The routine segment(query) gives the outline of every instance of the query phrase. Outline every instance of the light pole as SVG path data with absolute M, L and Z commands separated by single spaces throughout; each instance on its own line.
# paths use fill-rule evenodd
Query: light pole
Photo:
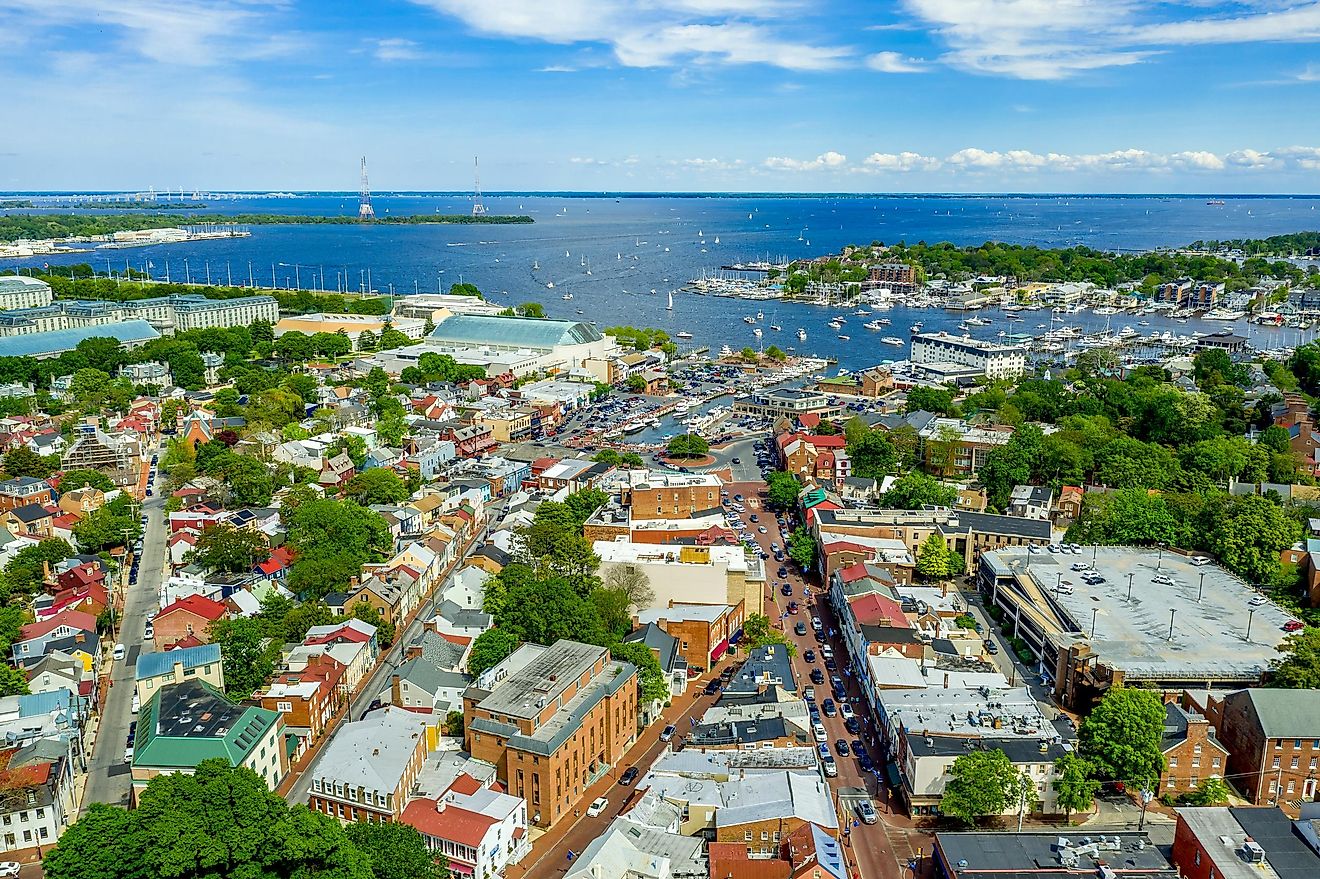
M 1162 555 L 1164 546 L 1163 542 L 1158 545 L 1157 568 L 1156 567 L 1157 572 L 1161 571 L 1162 559 Z
M 1204 584 L 1204 579 L 1207 573 L 1203 571 L 1200 574 L 1200 581 L 1198 589 L 1198 595 L 1197 602 L 1200 603 L 1202 599 L 1203 590 Z
M 1250 633 L 1252 621 L 1254 617 L 1255 608 L 1251 608 L 1249 611 L 1249 617 L 1244 640 L 1250 642 Z
M 1093 609 L 1093 617 L 1090 637 L 1093 641 L 1095 637 L 1096 622 L 1097 620 L 1098 611 L 1098 607 Z
M 1134 572 L 1129 572 L 1128 575 L 1129 580 L 1129 584 L 1127 596 L 1127 600 L 1130 602 L 1132 597 L 1132 593 L 1134 576 Z
M 1148 806 L 1153 799 L 1153 791 L 1144 787 L 1140 792 L 1141 808 L 1138 830 L 1141 833 L 1144 829 L 1144 822 L 1146 815 L 1146 811 Z
M 1170 608 L 1170 617 L 1169 634 L 1167 640 L 1172 641 L 1174 629 L 1174 620 L 1176 612 L 1176 608 Z

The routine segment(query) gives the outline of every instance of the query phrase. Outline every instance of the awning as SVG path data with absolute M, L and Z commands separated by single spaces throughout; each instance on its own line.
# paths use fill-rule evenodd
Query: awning
M 730 640 L 728 639 L 723 639 L 711 650 L 711 661 L 718 661 L 726 652 L 729 646 Z
M 474 875 L 474 868 L 463 863 L 450 859 L 448 862 L 448 867 L 450 871 L 460 874 L 470 876 Z
M 728 640 L 728 644 L 734 644 L 738 643 L 741 639 L 743 635 L 743 630 L 744 629 L 740 628 L 730 636 Z
M 902 786 L 902 783 L 897 764 L 893 761 L 889 761 L 886 766 L 886 773 L 888 777 L 891 788 L 898 788 Z

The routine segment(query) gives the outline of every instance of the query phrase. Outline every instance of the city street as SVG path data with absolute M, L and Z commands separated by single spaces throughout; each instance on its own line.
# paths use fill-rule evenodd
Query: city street
M 166 552 L 166 530 L 163 498 L 157 490 L 153 497 L 145 498 L 140 510 L 148 516 L 137 581 L 127 588 L 122 618 L 117 620 L 118 642 L 126 645 L 126 659 L 113 662 L 110 686 L 97 730 L 81 807 L 84 811 L 91 802 L 100 802 L 129 806 L 131 777 L 130 765 L 123 761 L 129 725 L 135 719 L 130 707 L 135 686 L 135 667 L 139 654 L 153 650 L 152 644 L 144 639 L 145 623 L 159 608 L 159 597 Z
M 758 513 L 759 522 L 750 525 L 761 548 L 771 557 L 766 561 L 767 580 L 764 611 L 773 624 L 781 626 L 798 651 L 793 663 L 800 693 L 810 683 L 811 668 L 820 667 L 828 683 L 814 686 L 817 706 L 830 694 L 828 678 L 836 673 L 844 677 L 849 697 L 861 722 L 860 736 L 847 732 L 843 716 L 821 717 L 838 767 L 838 776 L 830 779 L 842 828 L 846 824 L 845 851 L 850 863 L 866 879 L 895 879 L 906 875 L 909 860 L 929 851 L 929 836 L 915 829 L 912 821 L 904 814 L 899 798 L 876 774 L 863 771 L 855 756 L 839 756 L 835 744 L 840 738 L 850 742 L 862 738 L 878 772 L 885 764 L 882 753 L 870 744 L 875 733 L 870 729 L 870 717 L 854 678 L 845 672 L 848 654 L 841 638 L 829 639 L 839 671 L 827 672 L 819 655 L 821 647 L 812 635 L 811 618 L 818 615 L 826 632 L 835 627 L 833 615 L 824 596 L 818 602 L 816 592 L 789 562 L 787 578 L 772 576 L 778 570 L 770 545 L 785 546 L 785 537 L 772 514 L 762 508 L 758 493 L 766 487 L 759 481 L 727 485 L 730 495 L 741 494 L 746 498 L 747 514 Z M 865 788 L 881 820 L 872 826 L 858 821 L 853 797 L 840 806 L 839 792 L 846 788 Z M 793 632 L 796 622 L 805 621 L 808 634 L 799 637 Z M 794 594 L 792 598 L 781 595 L 779 584 L 788 581 Z M 787 614 L 789 601 L 798 602 L 798 614 Z M 808 649 L 815 653 L 816 663 L 805 662 Z M 758 532 L 761 525 L 767 529 L 765 535 Z

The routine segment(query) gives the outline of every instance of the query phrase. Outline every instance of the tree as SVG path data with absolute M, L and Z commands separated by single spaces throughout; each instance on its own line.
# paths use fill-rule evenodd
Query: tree
M 788 510 L 796 506 L 801 487 L 795 478 L 790 474 L 780 471 L 773 471 L 767 475 L 767 506 L 775 510 Z
M 236 573 L 250 571 L 253 567 L 269 558 L 270 551 L 264 535 L 252 529 L 236 527 L 226 523 L 205 526 L 198 538 L 194 549 L 189 553 L 190 561 L 196 562 L 209 570 Z
M 755 349 L 750 346 L 745 346 L 740 352 L 741 359 L 747 362 L 755 362 L 759 360 L 759 357 Z
M 796 647 L 781 630 L 772 627 L 767 616 L 763 614 L 751 614 L 744 619 L 743 632 L 743 639 L 749 648 L 756 648 L 773 644 L 778 645 L 785 645 L 790 657 L 796 656 Z
M 815 540 L 810 530 L 804 526 L 800 526 L 788 537 L 788 555 L 794 561 L 805 571 L 810 569 L 815 565 L 817 551 Z
M 1006 444 L 994 448 L 987 454 L 978 476 L 987 493 L 989 503 L 997 510 L 1006 509 L 1014 485 L 1030 483 L 1035 463 L 1041 459 L 1044 435 L 1040 428 L 1033 425 L 1024 425 L 1017 429 Z
M 365 507 L 375 504 L 393 504 L 400 503 L 408 499 L 409 493 L 401 478 L 390 469 L 379 467 L 362 471 L 355 475 L 344 487 L 344 495 Z
M 27 679 L 22 672 L 7 664 L 0 664 L 0 697 L 29 694 L 29 687 Z
M 609 494 L 597 488 L 585 488 L 565 497 L 564 504 L 576 525 L 575 530 L 579 530 L 592 515 L 609 501 Z
M 220 619 L 209 627 L 209 642 L 220 646 L 223 659 L 223 670 L 227 693 L 236 699 L 246 699 L 261 686 L 273 671 L 280 644 L 266 644 L 266 634 L 261 621 L 253 618 Z M 272 656 L 272 647 L 277 652 Z
M 881 501 L 884 506 L 890 508 L 915 510 L 927 506 L 951 507 L 957 502 L 958 492 L 954 486 L 946 485 L 933 477 L 918 470 L 911 470 L 897 478 L 882 496 Z
M 641 393 L 645 392 L 647 385 L 646 379 L 639 374 L 635 374 L 628 377 L 626 384 L 628 390 L 635 393 Z
M 300 555 L 291 566 L 287 583 L 289 589 L 304 599 L 317 599 L 345 588 L 353 578 L 360 575 L 363 561 L 356 553 L 347 550 L 338 552 L 318 552 L 308 555 Z
M 1019 804 L 1024 794 L 1029 798 L 1026 809 L 1035 803 L 1033 783 L 1023 784 L 1023 777 L 1005 753 L 999 749 L 974 751 L 958 756 L 950 768 L 951 779 L 946 786 L 940 805 L 943 814 L 970 824 L 981 818 L 998 815 Z
M 358 350 L 361 352 L 372 352 L 376 350 L 378 340 L 374 332 L 368 330 L 364 330 L 359 334 L 358 341 Z
M 615 659 L 628 662 L 636 667 L 640 694 L 641 703 L 667 702 L 671 695 L 669 684 L 655 655 L 647 645 L 641 642 L 617 642 L 611 646 L 611 656 Z
M 348 840 L 369 859 L 374 879 L 448 879 L 449 871 L 444 862 L 437 862 L 436 857 L 429 851 L 421 834 L 415 827 L 399 822 L 386 822 L 374 823 L 357 821 L 349 823 L 345 829 Z
M 292 513 L 287 522 L 290 543 L 303 559 L 332 556 L 345 553 L 365 561 L 382 555 L 392 549 L 393 542 L 386 522 L 380 515 L 359 505 L 351 500 L 317 499 L 300 504 Z
M 543 305 L 538 302 L 527 302 L 518 306 L 517 312 L 520 316 L 528 318 L 543 319 L 546 317 Z
M 152 779 L 142 793 L 137 810 L 129 812 L 98 804 L 66 831 L 42 863 L 45 874 L 53 879 L 210 879 L 233 876 L 255 879 L 379 879 L 372 857 L 352 843 L 347 831 L 334 818 L 309 811 L 304 805 L 291 807 L 267 787 L 267 782 L 248 767 L 233 768 L 223 757 L 201 761 L 192 774 L 162 774 Z M 392 857 L 406 858 L 415 848 L 401 849 L 382 861 L 382 869 L 391 870 Z M 417 844 L 391 840 L 396 846 Z M 406 868 L 418 869 L 410 857 Z
M 89 514 L 73 526 L 73 534 L 80 547 L 91 552 L 98 552 L 112 547 L 125 545 L 141 535 L 141 525 L 139 520 L 131 515 L 122 495 L 115 503 L 105 505 Z
M 1226 781 L 1221 776 L 1211 776 L 1200 782 L 1195 791 L 1180 797 L 1179 801 L 1195 806 L 1223 806 L 1228 804 L 1232 793 Z
M 1084 721 L 1079 731 L 1080 754 L 1090 761 L 1099 775 L 1121 781 L 1136 787 L 1150 788 L 1156 783 L 1164 768 L 1164 760 L 1161 744 L 1166 713 L 1158 694 L 1149 690 L 1123 687 L 1109 689 Z
M 607 589 L 619 591 L 627 598 L 627 607 L 637 609 L 644 609 L 649 607 L 655 596 L 649 577 L 643 569 L 630 564 L 620 564 L 611 568 L 604 577 L 603 586 Z
M 1070 813 L 1090 810 L 1096 795 L 1102 784 L 1093 778 L 1095 768 L 1089 761 L 1074 752 L 1069 752 L 1056 759 L 1054 764 L 1056 778 L 1052 784 L 1055 791 L 1058 805 L 1064 809 L 1065 823 L 1069 823 Z
M 1259 583 L 1268 581 L 1278 573 L 1280 566 L 1280 553 L 1299 539 L 1301 534 L 1300 525 L 1286 515 L 1278 504 L 1263 496 L 1250 495 L 1227 499 L 1224 511 L 1216 520 L 1206 539 L 1206 547 L 1229 569 L 1249 582 Z
M 678 435 L 671 439 L 667 446 L 667 453 L 670 458 L 681 460 L 701 458 L 709 454 L 709 442 L 697 434 L 687 433 Z
M 1320 627 L 1308 626 L 1286 636 L 1280 648 L 1283 658 L 1274 660 L 1268 683 L 1270 687 L 1313 690 L 1320 689 Z
M 59 459 L 52 455 L 53 461 L 32 451 L 24 446 L 17 446 L 5 453 L 3 460 L 5 473 L 11 478 L 26 477 L 45 479 L 58 469 Z
M 112 491 L 116 486 L 110 478 L 99 471 L 90 469 L 76 469 L 65 472 L 61 477 L 59 487 L 62 494 L 84 487 L 90 486 L 104 492 Z
M 942 535 L 932 532 L 919 547 L 916 565 L 916 572 L 927 580 L 942 580 L 952 576 L 955 571 L 951 563 L 950 552 Z
M 48 538 L 32 546 L 26 546 L 18 551 L 8 563 L 5 568 L 6 577 L 12 589 L 24 593 L 34 593 L 41 587 L 47 566 L 54 568 L 56 564 L 74 555 L 73 549 L 66 541 L 56 538 Z
M 605 642 L 605 631 L 594 604 L 561 579 L 553 578 L 531 580 L 510 590 L 504 602 L 504 606 L 495 620 L 496 625 L 523 641 L 549 646 L 561 638 L 597 644 Z
M 474 678 L 501 662 L 515 651 L 520 643 L 517 637 L 498 628 L 492 628 L 483 632 L 474 639 L 469 653 L 467 671 Z
M 934 388 L 919 386 L 911 388 L 908 392 L 904 408 L 905 414 L 921 411 L 931 412 L 941 415 L 954 415 L 958 412 L 954 400 L 956 389 L 949 387 Z
M 853 463 L 853 474 L 863 478 L 880 478 L 892 473 L 898 461 L 898 453 L 892 441 L 883 431 L 872 429 L 861 435 L 858 441 L 848 443 L 848 454 Z

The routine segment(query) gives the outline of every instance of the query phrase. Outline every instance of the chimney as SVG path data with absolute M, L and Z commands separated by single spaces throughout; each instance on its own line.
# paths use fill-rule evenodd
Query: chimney
M 447 801 L 446 797 L 442 796 L 437 800 L 436 805 L 436 809 L 437 813 L 444 813 L 446 809 L 447 805 Z
M 944 675 L 944 688 L 949 688 L 950 684 L 950 675 L 946 672 Z

